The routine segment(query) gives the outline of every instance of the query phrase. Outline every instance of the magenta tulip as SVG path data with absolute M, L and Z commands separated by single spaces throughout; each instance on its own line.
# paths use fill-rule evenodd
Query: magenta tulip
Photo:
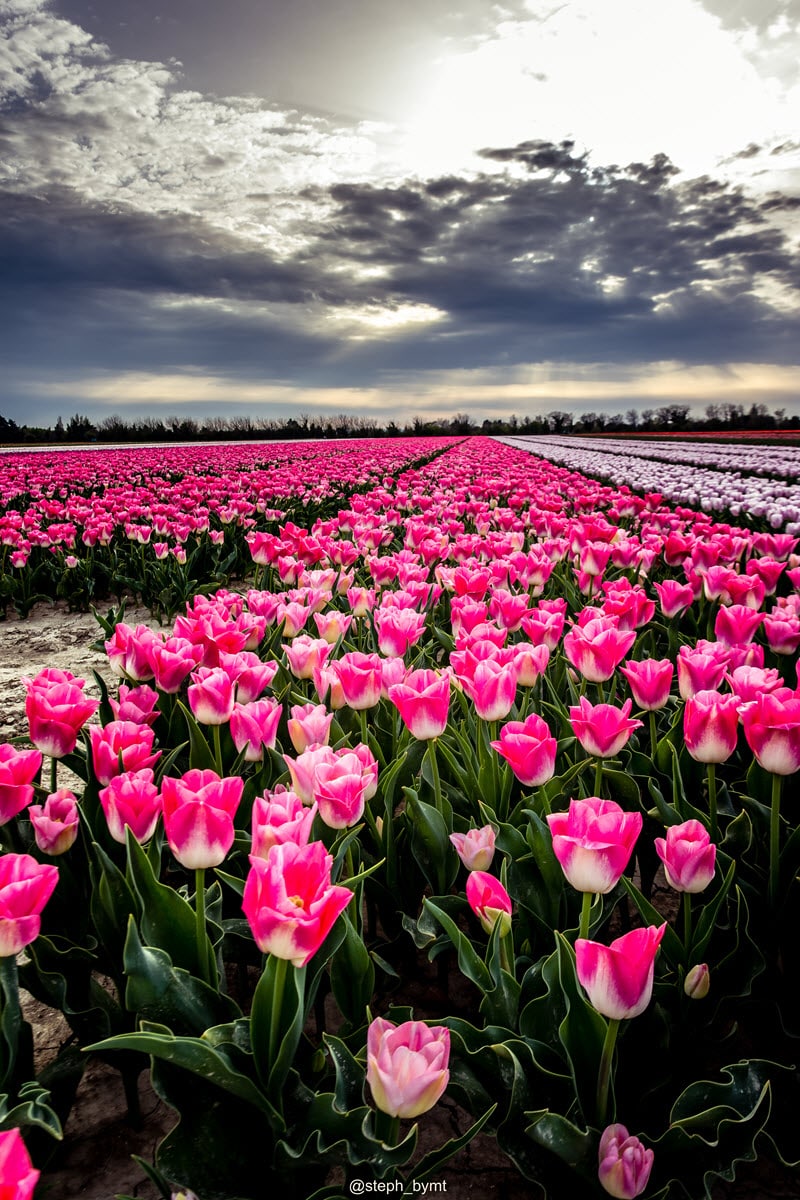
M 598 617 L 582 625 L 575 625 L 564 638 L 563 649 L 566 658 L 584 678 L 591 682 L 598 683 L 610 679 L 616 668 L 631 648 L 636 639 L 636 631 L 621 631 L 615 619 L 608 617 Z
M 272 847 L 266 859 L 250 856 L 251 867 L 245 884 L 242 907 L 260 951 L 291 961 L 298 968 L 305 966 L 315 954 L 352 897 L 351 889 L 330 883 L 333 860 L 321 842 L 311 842 L 304 847 L 289 842 Z
M 379 1016 L 370 1023 L 367 1038 L 367 1079 L 373 1099 L 378 1109 L 395 1118 L 414 1119 L 431 1109 L 443 1095 L 449 1080 L 450 1034 L 448 1028 L 437 1026 L 428 1027 L 423 1021 L 410 1021 L 397 1025 Z
M 85 696 L 83 690 L 84 682 L 75 678 L 68 672 L 51 670 L 42 671 L 35 679 L 22 678 L 27 691 L 25 707 L 31 743 L 42 753 L 58 759 L 72 752 L 75 748 L 79 732 L 99 706 L 99 702 Z
M 716 846 L 711 843 L 708 831 L 699 820 L 691 819 L 679 825 L 671 826 L 666 830 L 666 838 L 655 838 L 656 852 L 664 864 L 667 883 L 678 892 L 698 893 L 705 890 L 715 875 Z
M 620 1124 L 612 1124 L 605 1129 L 600 1140 L 598 1178 L 604 1190 L 617 1200 L 635 1200 L 647 1187 L 654 1159 L 654 1151 L 643 1146 L 639 1139 L 629 1134 L 627 1128 Z
M 291 791 L 277 789 L 255 798 L 252 814 L 252 837 L 251 852 L 253 856 L 266 859 L 272 846 L 290 841 L 301 846 L 307 845 L 310 840 L 313 822 L 317 812 L 317 805 L 305 806 L 300 798 Z
M 628 741 L 633 730 L 641 726 L 643 722 L 629 717 L 632 707 L 632 701 L 626 700 L 621 708 L 608 704 L 592 705 L 586 697 L 581 697 L 579 705 L 570 707 L 569 716 L 573 731 L 578 740 L 588 753 L 597 757 L 606 758 L 615 756 Z
M 702 690 L 687 699 L 684 710 L 684 741 L 689 754 L 698 762 L 716 764 L 726 762 L 737 746 L 739 701 L 735 695 L 709 690 Z
M 188 699 L 191 710 L 198 723 L 209 726 L 220 726 L 229 722 L 232 714 L 235 700 L 235 686 L 230 676 L 224 668 L 218 667 L 200 667 L 191 674 L 192 682 L 188 689 Z
M 1 744 L 0 749 L 0 825 L 4 825 L 30 804 L 34 794 L 33 782 L 41 766 L 42 758 L 40 751 L 35 749 L 19 750 L 9 744 Z
M 73 793 L 64 787 L 46 797 L 45 805 L 31 805 L 28 812 L 37 846 L 42 853 L 52 856 L 58 856 L 69 850 L 76 840 L 79 829 L 79 814 L 77 800 Z
M 760 695 L 757 700 L 744 706 L 741 711 L 742 724 L 747 742 L 761 766 L 774 775 L 781 776 L 792 774 L 800 770 L 800 695 L 787 688 L 780 688 L 770 693 Z
M 54 865 L 38 863 L 32 856 L 25 854 L 7 853 L 0 856 L 0 957 L 13 957 L 38 937 L 41 925 L 40 915 L 58 882 L 58 868 Z
M 0 1131 L 0 1197 L 4 1200 L 33 1200 L 35 1188 L 41 1172 L 34 1168 L 19 1129 L 15 1127 L 8 1130 Z
M 616 885 L 629 862 L 644 821 L 640 813 L 626 812 L 613 801 L 590 797 L 582 800 L 571 800 L 568 812 L 550 814 L 547 818 L 553 841 L 553 850 L 569 883 L 579 892 L 607 894 Z
M 610 946 L 580 938 L 575 941 L 577 976 L 593 1007 L 608 1020 L 629 1019 L 641 1014 L 649 1004 L 652 992 L 655 957 L 666 928 L 665 923 L 658 927 L 637 928 L 614 940 Z
M 390 685 L 387 690 L 388 697 L 397 709 L 404 723 L 414 737 L 420 740 L 430 740 L 441 735 L 447 726 L 450 697 L 450 676 L 431 670 L 421 669 L 408 672 L 402 682 Z
M 265 749 L 273 749 L 276 743 L 278 728 L 282 714 L 282 707 L 279 701 L 267 698 L 245 703 L 234 703 L 230 720 L 230 731 L 237 753 L 245 752 L 245 762 L 263 762 Z
M 140 843 L 145 843 L 152 837 L 162 808 L 162 801 L 151 769 L 145 768 L 139 770 L 116 775 L 99 794 L 100 801 L 111 837 L 122 844 L 126 841 L 126 827 L 130 828 L 133 835 Z
M 620 672 L 626 679 L 638 708 L 647 711 L 657 711 L 665 706 L 669 698 L 674 672 L 674 664 L 669 660 L 643 659 L 645 660 L 632 660 L 620 668 Z
M 499 740 L 491 742 L 492 747 L 506 760 L 515 775 L 525 787 L 538 787 L 550 780 L 554 774 L 557 748 L 557 742 L 543 718 L 532 712 L 523 722 L 512 721 L 501 727 Z
M 500 921 L 500 936 L 505 936 L 510 931 L 513 908 L 510 896 L 499 880 L 484 871 L 472 870 L 468 877 L 466 887 L 466 896 L 471 909 L 479 919 L 485 931 L 490 934 L 496 923 Z
M 243 782 L 241 777 L 220 778 L 213 770 L 195 770 L 188 771 L 181 778 L 165 777 L 162 782 L 162 796 L 165 830 L 170 849 L 177 860 L 184 868 L 197 870 L 220 865 L 233 844 L 234 836 L 233 818 L 242 796 Z
M 96 779 L 103 786 L 108 785 L 112 778 L 124 772 L 134 771 L 153 767 L 160 756 L 160 751 L 152 752 L 154 736 L 153 730 L 149 726 L 127 721 L 113 721 L 103 727 L 92 726 L 89 730 L 93 768 Z

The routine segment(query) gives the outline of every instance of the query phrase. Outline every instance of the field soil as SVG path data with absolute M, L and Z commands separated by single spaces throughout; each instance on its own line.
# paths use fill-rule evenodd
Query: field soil
M 62 1143 L 42 1176 L 36 1192 L 36 1200 L 112 1200 L 118 1193 L 142 1200 L 158 1200 L 158 1191 L 148 1182 L 132 1154 L 152 1162 L 157 1144 L 175 1123 L 177 1115 L 156 1097 L 145 1074 L 138 1078 L 142 1121 L 137 1129 L 130 1124 L 119 1074 L 102 1062 L 90 1061 L 80 1086 Z M 27 735 L 22 675 L 34 675 L 45 667 L 59 667 L 87 680 L 87 693 L 99 696 L 93 669 L 113 684 L 104 652 L 90 648 L 102 633 L 92 614 L 74 614 L 59 606 L 39 605 L 25 622 L 12 618 L 0 624 L 0 742 Z M 445 1167 L 439 1178 L 447 1186 L 437 1190 L 452 1200 L 530 1200 L 533 1192 L 489 1137 L 481 1135 Z M 763 1163 L 740 1167 L 734 1184 L 719 1184 L 714 1191 L 715 1200 L 786 1200 L 800 1196 L 799 1175 Z M 38 1061 L 42 1064 L 55 1055 L 71 1034 L 60 1014 L 27 997 L 24 1011 L 33 1028 Z M 424 1150 L 460 1134 L 469 1124 L 465 1113 L 447 1099 L 420 1120 L 420 1139 Z M 422 1016 L 427 1008 L 438 1008 L 434 981 L 419 981 L 415 1006 Z M 145 610 L 128 609 L 125 619 L 130 623 L 151 622 Z M 68 778 L 59 775 L 59 783 L 69 784 Z M 453 980 L 451 986 L 458 990 L 459 980 Z

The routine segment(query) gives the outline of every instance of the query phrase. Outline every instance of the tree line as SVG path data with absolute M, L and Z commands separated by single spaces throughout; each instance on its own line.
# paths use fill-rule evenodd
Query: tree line
M 707 405 L 703 413 L 694 412 L 688 404 L 676 404 L 641 410 L 631 408 L 623 413 L 553 411 L 505 418 L 486 418 L 480 423 L 464 412 L 428 420 L 416 416 L 400 425 L 393 420 L 383 424 L 372 418 L 342 413 L 327 417 L 302 412 L 296 416 L 265 419 L 239 415 L 207 417 L 201 420 L 190 416 L 136 417 L 127 420 L 116 414 L 94 421 L 82 414 L 75 414 L 65 423 L 60 416 L 52 427 L 21 424 L 0 414 L 0 444 L 114 443 L 178 441 L 330 439 L 414 436 L 466 436 L 472 434 L 589 434 L 738 431 L 783 429 L 800 431 L 800 414 L 789 416 L 783 408 L 770 412 L 765 404 L 720 403 Z

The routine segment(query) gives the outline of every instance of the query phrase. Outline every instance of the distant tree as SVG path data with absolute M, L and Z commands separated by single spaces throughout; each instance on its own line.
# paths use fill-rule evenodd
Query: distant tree
M 80 414 L 74 414 L 70 419 L 66 427 L 66 436 L 68 440 L 75 441 L 85 441 L 90 440 L 95 437 L 96 433 L 95 427 L 89 418 Z

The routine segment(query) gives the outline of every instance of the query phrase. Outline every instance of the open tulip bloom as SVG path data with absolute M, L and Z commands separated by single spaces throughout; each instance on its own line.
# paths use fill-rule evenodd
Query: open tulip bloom
M 443 1095 L 449 1080 L 450 1031 L 442 1026 L 429 1027 L 423 1021 L 408 1021 L 398 1025 L 382 1018 L 376 1018 L 369 1026 L 367 1038 L 367 1079 L 374 1102 L 379 1110 L 394 1118 L 413 1119 L 430 1110 Z

